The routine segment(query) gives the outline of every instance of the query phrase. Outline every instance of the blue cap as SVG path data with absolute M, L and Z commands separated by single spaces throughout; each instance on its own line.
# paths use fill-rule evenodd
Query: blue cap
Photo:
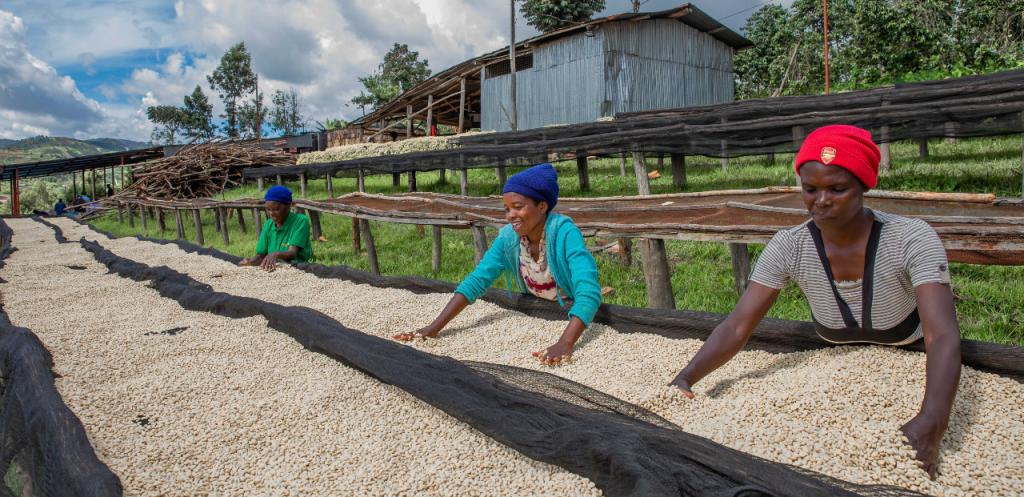
M 554 208 L 558 200 L 559 189 L 556 170 L 550 163 L 544 163 L 529 168 L 511 176 L 504 186 L 503 193 L 517 193 L 537 201 L 546 201 L 549 212 Z
M 286 187 L 279 185 L 275 185 L 268 189 L 265 195 L 265 201 L 272 201 L 280 203 L 292 203 L 292 192 Z

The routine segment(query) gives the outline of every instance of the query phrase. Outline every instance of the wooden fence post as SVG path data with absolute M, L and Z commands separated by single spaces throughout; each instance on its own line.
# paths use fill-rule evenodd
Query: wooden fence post
M 236 208 L 236 215 L 240 229 L 243 234 L 247 233 L 246 223 L 245 222 L 242 208 Z
M 251 213 L 253 220 L 254 231 L 257 239 L 261 236 L 262 232 L 262 225 L 260 219 L 259 209 L 255 207 L 251 209 Z
M 311 234 L 313 241 L 319 241 L 322 236 L 322 227 L 321 223 L 320 212 L 315 210 L 307 210 L 309 215 L 311 224 Z
M 685 188 L 687 184 L 686 166 L 685 159 L 685 155 L 678 153 L 673 153 L 670 157 L 672 173 L 673 187 L 676 188 Z
M 200 209 L 192 209 L 193 222 L 194 224 L 196 235 L 196 243 L 199 245 L 204 245 L 205 243 L 202 222 Z
M 468 196 L 468 170 L 466 167 L 465 156 L 460 154 L 459 157 L 460 186 L 460 194 L 463 196 Z
M 473 225 L 471 229 L 473 237 L 474 247 L 475 252 L 474 257 L 475 264 L 479 264 L 487 250 L 488 244 L 485 231 L 483 226 Z
M 751 267 L 750 253 L 747 244 L 743 243 L 729 243 L 728 245 L 730 250 L 734 280 L 734 288 L 738 295 L 742 295 L 747 288 Z
M 578 150 L 576 153 L 576 158 L 580 191 L 589 191 L 590 187 L 588 165 L 588 159 L 584 151 Z
M 221 231 L 222 222 L 221 213 L 219 208 L 214 208 L 210 210 L 212 210 L 214 214 L 215 224 L 215 231 Z
M 399 187 L 401 183 L 401 174 L 399 173 L 392 173 L 393 187 Z
M 353 252 L 358 255 L 361 251 L 361 238 L 360 234 L 361 228 L 361 224 L 358 218 L 351 218 L 352 223 L 352 236 Z
M 634 173 L 635 172 L 638 189 L 638 194 L 642 196 L 650 195 L 649 179 L 647 175 L 644 153 L 639 151 L 635 151 L 632 153 L 633 157 Z
M 438 225 L 432 225 L 432 272 L 437 273 L 441 270 L 442 248 L 442 236 L 441 227 Z
M 947 121 L 944 126 L 945 129 L 946 143 L 951 144 L 956 143 L 957 123 L 952 121 Z
M 925 137 L 918 140 L 919 148 L 919 157 L 924 158 L 928 157 L 929 153 L 929 146 L 928 139 L 929 138 Z
M 360 219 L 359 222 L 362 237 L 365 241 L 370 269 L 374 275 L 380 275 L 380 271 L 377 254 L 374 241 L 368 220 Z
M 156 208 L 156 212 L 157 218 L 158 228 L 160 231 L 162 233 L 167 230 L 164 209 Z
M 633 261 L 632 252 L 632 240 L 629 238 L 618 238 L 619 252 L 619 260 L 622 265 L 627 267 L 631 266 Z
M 176 233 L 177 239 L 181 240 L 185 240 L 185 235 L 183 222 L 180 209 L 175 208 L 174 210 L 176 225 Z
M 447 184 L 446 172 L 446 168 L 440 168 L 439 171 L 439 185 L 443 185 Z
M 507 171 L 506 167 L 503 163 L 495 168 L 496 174 L 499 184 L 499 189 L 503 188 L 507 180 Z
M 766 154 L 766 166 L 774 166 L 776 161 L 775 156 L 775 152 L 773 151 Z
M 257 180 L 258 192 L 262 194 L 263 193 L 265 189 L 264 184 L 264 177 L 258 177 Z
M 360 192 L 365 192 L 365 177 L 364 172 L 362 168 L 357 168 L 357 190 Z
M 675 309 L 675 303 L 671 281 L 671 271 L 668 261 L 664 239 L 641 239 L 642 261 L 648 297 L 648 307 L 660 309 Z
M 228 211 L 225 207 L 219 207 L 216 209 L 217 213 L 217 217 L 221 219 L 220 226 L 221 238 L 224 245 L 229 245 L 230 241 L 229 240 Z
M 411 170 L 407 172 L 408 180 L 408 186 L 409 192 L 417 192 L 417 186 L 416 171 Z
M 303 199 L 306 197 L 307 185 L 307 176 L 305 172 L 300 173 L 300 195 Z
M 333 186 L 333 173 L 328 172 L 325 178 L 326 187 L 328 195 L 328 197 L 332 199 L 335 198 Z
M 147 214 L 145 206 L 140 205 L 139 214 L 140 214 L 141 226 L 144 234 L 148 232 Z
M 119 224 L 123 224 L 124 221 L 123 216 L 123 208 L 122 206 L 119 202 L 117 205 L 117 210 L 118 220 Z
M 282 177 L 279 173 L 277 176 L 276 174 L 276 184 L 279 185 L 283 185 Z
M 627 153 L 624 152 L 620 153 L 620 176 L 624 177 L 627 176 L 626 169 L 626 154 Z
M 127 204 L 126 205 L 128 224 L 129 227 L 134 227 L 134 219 L 132 205 L 131 203 Z

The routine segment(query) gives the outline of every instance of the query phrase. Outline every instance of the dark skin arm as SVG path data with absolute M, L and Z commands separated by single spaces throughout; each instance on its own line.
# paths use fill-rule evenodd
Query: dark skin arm
M 922 321 L 926 356 L 926 387 L 921 409 L 917 415 L 900 428 L 914 449 L 921 466 L 931 477 L 935 477 L 939 449 L 942 438 L 947 428 L 961 373 L 960 334 L 951 290 L 946 284 L 930 283 L 915 287 L 918 309 Z
M 707 375 L 726 363 L 743 348 L 754 329 L 777 299 L 779 291 L 752 281 L 735 308 L 713 331 L 694 357 L 670 384 L 688 398 L 693 398 L 692 386 Z
M 432 323 L 412 333 L 404 333 L 393 335 L 392 339 L 403 341 L 409 341 L 418 338 L 431 338 L 436 337 L 447 324 L 453 319 L 460 314 L 463 309 L 469 305 L 468 299 L 460 293 L 455 293 L 449 302 Z
M 585 324 L 577 316 L 572 316 L 561 337 L 558 342 L 548 348 L 532 352 L 533 356 L 538 358 L 543 364 L 555 366 L 567 362 L 571 359 L 574 346 L 582 334 L 585 330 Z
M 289 261 L 293 259 L 299 254 L 300 248 L 296 246 L 289 246 L 288 251 L 278 252 L 274 252 L 264 255 L 258 254 L 254 257 L 244 259 L 239 262 L 239 266 L 257 266 L 266 271 L 271 272 L 275 270 L 277 261 Z

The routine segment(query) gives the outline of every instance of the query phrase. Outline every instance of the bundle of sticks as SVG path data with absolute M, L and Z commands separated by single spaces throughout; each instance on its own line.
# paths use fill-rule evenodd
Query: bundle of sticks
M 217 142 L 186 146 L 173 156 L 146 162 L 132 168 L 132 184 L 108 200 L 115 202 L 120 198 L 189 199 L 209 197 L 241 183 L 241 170 L 248 167 L 267 167 L 290 166 L 295 164 L 295 156 L 283 151 L 261 149 L 251 142 Z

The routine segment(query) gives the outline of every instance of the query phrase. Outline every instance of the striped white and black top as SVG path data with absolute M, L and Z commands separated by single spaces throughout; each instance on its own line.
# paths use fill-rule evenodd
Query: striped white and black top
M 946 253 L 936 232 L 925 221 L 874 211 L 875 220 L 882 223 L 874 271 L 874 296 L 871 310 L 872 330 L 885 330 L 895 327 L 917 309 L 914 287 L 929 283 L 950 284 L 950 278 Z M 845 324 L 808 227 L 809 221 L 798 226 L 780 231 L 774 236 L 758 259 L 750 280 L 771 288 L 780 289 L 789 281 L 795 282 L 807 298 L 814 318 L 820 324 L 833 329 L 845 328 Z M 839 293 L 849 306 L 857 323 L 862 326 L 862 281 L 835 281 Z M 921 330 L 919 326 L 914 335 L 897 344 L 911 343 L 921 337 Z

